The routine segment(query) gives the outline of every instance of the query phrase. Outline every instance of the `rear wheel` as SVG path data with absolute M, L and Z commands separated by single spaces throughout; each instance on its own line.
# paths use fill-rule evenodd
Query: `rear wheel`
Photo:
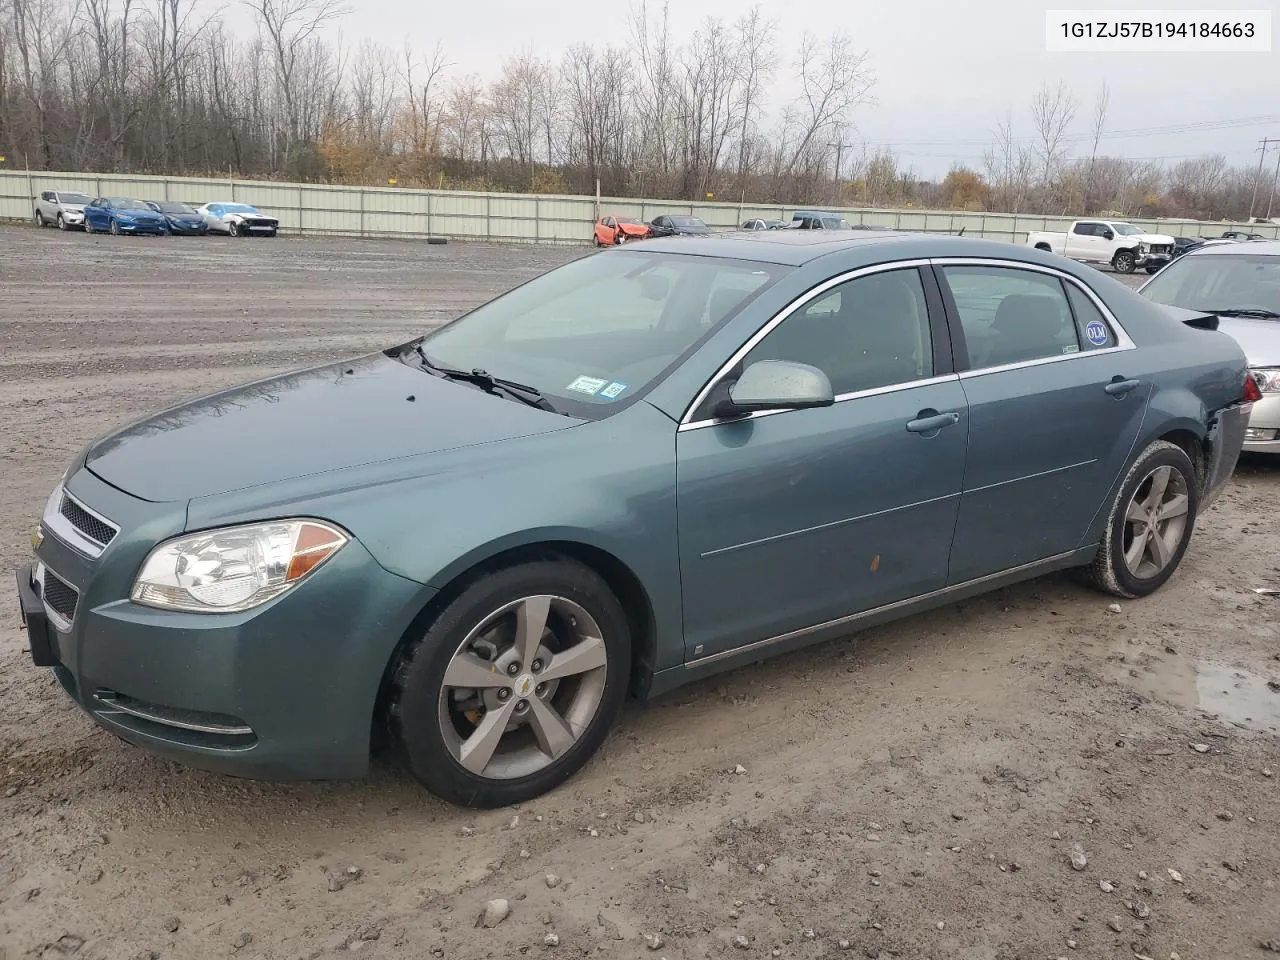
M 36 210 L 34 216 L 34 222 L 37 227 L 42 228 L 46 227 L 47 223 L 41 211 Z
M 1150 265 L 1145 268 L 1147 273 L 1150 275 L 1154 275 L 1161 269 L 1160 265 Z
M 630 663 L 630 636 L 624 611 L 603 580 L 589 568 L 568 560 L 543 560 L 501 570 L 471 584 L 440 613 L 424 634 L 405 651 L 393 674 L 389 714 L 390 733 L 412 774 L 435 795 L 464 806 L 489 808 L 526 801 L 547 792 L 577 772 L 603 742 L 624 700 Z
M 1193 533 L 1199 500 L 1199 483 L 1194 465 L 1182 449 L 1169 441 L 1156 441 L 1147 447 L 1132 465 L 1116 497 L 1099 551 L 1088 571 L 1091 582 L 1100 589 L 1118 596 L 1132 598 L 1151 594 L 1166 582 L 1179 566 Z
M 1114 269 L 1118 272 L 1124 274 L 1130 274 L 1134 271 L 1136 264 L 1136 257 L 1132 251 L 1122 250 L 1114 254 L 1112 264 Z

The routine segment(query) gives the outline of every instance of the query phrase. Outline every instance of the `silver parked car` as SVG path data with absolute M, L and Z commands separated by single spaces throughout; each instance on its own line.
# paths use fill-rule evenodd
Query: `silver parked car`
M 1255 403 L 1245 435 L 1244 450 L 1280 455 L 1280 241 L 1254 241 L 1238 243 L 1207 244 L 1177 259 L 1140 288 L 1141 294 L 1158 303 L 1219 316 L 1219 329 L 1231 335 L 1241 345 L 1249 361 L 1251 373 L 1261 396 Z
M 72 191 L 43 191 L 35 202 L 34 223 L 40 227 L 55 225 L 60 229 L 84 228 L 84 208 L 93 199 L 83 193 Z
M 242 237 L 251 235 L 272 237 L 276 236 L 279 224 L 278 219 L 263 214 L 253 205 L 235 202 L 210 202 L 199 207 L 195 210 L 207 223 L 209 232 L 225 234 L 234 237 Z

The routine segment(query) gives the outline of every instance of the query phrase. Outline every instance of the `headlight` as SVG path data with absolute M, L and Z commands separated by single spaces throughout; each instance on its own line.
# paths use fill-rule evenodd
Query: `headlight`
M 349 537 L 335 527 L 313 520 L 285 520 L 211 530 L 174 539 L 155 547 L 145 561 L 131 592 L 133 602 L 163 609 L 211 613 L 227 613 L 248 610 L 282 594 L 319 567 L 349 541 Z
M 1144 241 L 1139 244 L 1139 252 L 1144 254 L 1149 251 L 1149 247 Z
M 1264 367 L 1260 368 L 1250 368 L 1250 373 L 1261 392 L 1265 394 L 1270 393 L 1280 393 L 1280 367 Z
M 116 219 L 121 222 L 133 222 L 135 218 L 131 215 L 125 214 L 117 214 Z

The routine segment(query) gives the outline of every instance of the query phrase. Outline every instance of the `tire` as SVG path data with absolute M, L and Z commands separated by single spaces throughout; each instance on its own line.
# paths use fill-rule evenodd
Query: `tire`
M 593 245 L 598 248 L 603 246 L 598 234 L 593 234 Z
M 56 225 L 59 230 L 65 232 L 68 228 L 65 218 L 62 213 L 58 213 L 56 220 Z
M 234 221 L 230 221 L 228 224 L 228 235 L 232 237 L 237 237 L 242 236 L 238 224 Z
M 625 699 L 631 656 L 631 640 L 626 613 L 601 577 L 589 568 L 568 560 L 546 559 L 502 569 L 471 583 L 405 648 L 391 674 L 387 714 L 389 741 L 413 776 L 433 794 L 457 805 L 486 809 L 527 801 L 550 791 L 576 773 L 602 744 Z M 535 673 L 531 667 L 542 660 L 519 662 L 522 651 L 516 642 L 517 608 L 546 623 L 536 650 L 554 655 Z M 469 752 L 480 773 L 464 767 L 462 759 L 492 714 L 502 726 L 488 751 Z M 462 668 L 462 678 L 489 680 L 486 690 L 446 682 Z M 541 683 L 536 678 L 575 663 L 584 669 Z M 575 740 L 563 721 L 566 712 L 579 732 Z M 580 651 L 576 659 L 557 659 L 567 649 Z M 464 667 L 478 664 L 481 671 L 467 674 Z M 546 601 L 547 611 L 539 615 L 538 603 Z
M 119 236 L 120 232 L 118 222 L 113 216 L 109 221 L 109 231 L 112 235 Z
M 1145 268 L 1146 272 L 1150 275 L 1156 274 L 1161 268 L 1159 265 L 1150 265 Z
M 34 216 L 34 223 L 39 228 L 44 228 L 48 225 L 41 211 L 36 210 Z
M 1159 440 L 1149 445 L 1134 462 L 1127 473 L 1109 513 L 1106 530 L 1097 555 L 1087 570 L 1087 580 L 1098 589 L 1119 597 L 1132 598 L 1147 596 L 1161 587 L 1178 568 L 1193 534 L 1200 496 L 1199 483 L 1194 465 L 1183 450 L 1171 442 Z M 1160 513 L 1156 526 L 1162 546 L 1160 553 L 1153 548 L 1156 537 L 1149 536 L 1136 564 L 1132 560 L 1133 548 L 1140 531 L 1148 528 L 1145 521 L 1132 521 L 1128 517 L 1150 503 L 1157 472 L 1166 478 L 1161 504 L 1166 509 L 1176 505 L 1178 495 L 1184 496 L 1185 513 Z M 1161 558 L 1163 566 L 1155 562 Z
M 87 234 L 93 234 L 95 230 L 89 218 L 86 216 L 84 220 L 84 232 Z
M 1116 272 L 1124 274 L 1132 274 L 1136 266 L 1136 257 L 1132 251 L 1124 250 L 1120 250 L 1113 256 L 1112 265 Z

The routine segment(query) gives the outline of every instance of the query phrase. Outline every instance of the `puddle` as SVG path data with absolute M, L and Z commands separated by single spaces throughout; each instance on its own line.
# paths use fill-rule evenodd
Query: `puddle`
M 1280 736 L 1280 692 L 1269 687 L 1267 678 L 1218 661 L 1206 660 L 1192 661 L 1173 654 L 1151 652 L 1140 646 L 1126 644 L 1124 648 L 1116 650 L 1110 658 L 1118 679 L 1145 695 L 1184 709 L 1195 709 L 1224 723 L 1244 729 Z

